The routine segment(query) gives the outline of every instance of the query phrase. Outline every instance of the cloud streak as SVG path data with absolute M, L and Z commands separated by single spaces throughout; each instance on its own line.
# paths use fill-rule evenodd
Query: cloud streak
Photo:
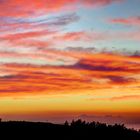
M 0 8 L 1 9 L 0 16 L 15 17 L 27 17 L 36 15 L 40 15 L 40 14 L 52 12 L 59 11 L 66 8 L 70 6 L 71 7 L 70 9 L 74 7 L 78 4 L 90 6 L 102 6 L 110 4 L 116 2 L 121 1 L 119 0 L 86 0 L 88 1 L 82 0 L 74 0 L 70 1 L 64 0 L 54 0 L 53 2 L 49 0 L 35 0 L 34 2 L 26 0 L 19 0 L 21 1 L 15 0 L 8 0 L 6 1 L 1 1 Z
M 118 96 L 107 98 L 92 98 L 87 100 L 91 101 L 95 101 L 93 100 L 100 101 L 115 101 L 113 102 L 122 101 L 120 102 L 125 101 L 139 101 L 140 99 L 140 95 L 124 95 L 122 96 Z
M 81 53 L 75 52 L 64 52 L 64 56 L 67 55 L 71 56 L 71 61 L 73 57 L 73 63 L 68 63 L 64 60 L 62 55 L 63 53 L 58 51 L 57 54 L 61 54 L 60 58 L 63 63 L 59 66 L 57 61 L 49 64 L 43 65 L 41 64 L 37 66 L 35 63 L 29 65 L 28 63 L 23 65 L 23 63 L 12 63 L 2 64 L 0 65 L 2 72 L 1 71 L 0 83 L 1 85 L 0 92 L 2 96 L 9 94 L 12 96 L 13 94 L 20 95 L 25 92 L 29 95 L 35 92 L 40 92 L 37 94 L 45 94 L 54 93 L 58 91 L 62 92 L 65 91 L 66 93 L 71 90 L 72 92 L 79 90 L 83 91 L 89 89 L 92 91 L 112 88 L 120 86 L 128 87 L 129 86 L 134 86 L 134 85 L 138 87 L 140 84 L 139 72 L 140 70 L 139 57 L 123 56 L 116 55 L 110 54 L 92 54 L 87 53 L 87 54 L 80 52 Z M 35 59 L 38 59 L 37 55 Z M 105 57 L 107 59 L 101 59 Z M 80 62 L 77 62 L 79 58 Z
M 140 18 L 138 15 L 137 17 L 133 17 L 123 18 L 117 18 L 109 20 L 110 23 L 115 24 L 127 25 L 134 26 L 140 26 Z

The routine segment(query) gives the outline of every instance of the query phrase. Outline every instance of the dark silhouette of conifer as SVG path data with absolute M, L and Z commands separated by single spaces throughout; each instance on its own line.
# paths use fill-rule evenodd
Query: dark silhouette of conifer
M 134 140 L 140 140 L 140 131 L 137 131 L 133 129 L 129 129 L 127 128 L 122 124 L 108 125 L 104 123 L 94 122 L 87 122 L 83 121 L 80 119 L 76 120 L 73 120 L 69 125 L 68 121 L 64 121 L 66 122 L 62 125 L 63 124 L 53 124 L 48 122 L 42 123 L 44 122 L 30 122 L 20 121 L 22 122 L 11 121 L 7 122 L 1 121 L 0 126 L 0 138 L 1 140 L 4 136 L 4 139 L 10 138 L 11 139 L 17 139 L 19 140 L 21 136 L 24 139 L 30 139 L 28 138 L 37 139 L 61 139 L 61 140 L 83 139 L 87 140 L 94 139 L 99 139 L 97 140 L 104 139 L 111 140 L 115 139 Z

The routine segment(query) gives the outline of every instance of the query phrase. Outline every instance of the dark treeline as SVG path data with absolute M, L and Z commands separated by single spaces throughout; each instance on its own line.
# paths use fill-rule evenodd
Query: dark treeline
M 94 139 L 100 140 L 98 139 L 112 140 L 116 139 L 121 140 L 140 140 L 140 131 L 138 131 L 131 129 L 126 128 L 124 125 L 117 124 L 113 125 L 109 125 L 97 122 L 93 122 L 89 123 L 81 120 L 75 120 L 77 121 L 73 121 L 69 124 L 66 120 L 65 124 L 57 124 L 38 122 L 13 121 L 3 122 L 1 120 L 0 125 L 0 140 L 3 139 L 9 138 L 13 139 L 29 139 L 29 138 L 42 140 L 47 139 L 51 140 L 52 139 L 63 139 L 67 140 L 69 139 L 73 140 L 76 139 L 81 140 L 79 139 L 92 140 L 96 140 Z

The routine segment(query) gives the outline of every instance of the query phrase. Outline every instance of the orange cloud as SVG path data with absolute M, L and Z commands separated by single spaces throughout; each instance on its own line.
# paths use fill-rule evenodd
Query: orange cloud
M 110 98 L 110 100 L 115 101 L 128 100 L 140 100 L 140 95 L 130 95 L 126 96 L 114 97 Z
M 97 100 L 95 101 L 125 101 L 130 100 L 130 101 L 134 100 L 132 101 L 136 100 L 140 100 L 140 95 L 126 95 L 122 96 L 116 96 L 118 97 L 114 96 L 116 97 L 106 98 L 93 98 L 87 99 L 91 101 Z
M 139 88 L 140 84 L 140 76 L 139 78 L 140 64 L 139 66 L 140 59 L 139 57 L 123 56 L 112 54 L 96 54 L 72 52 L 59 52 L 58 50 L 57 55 L 62 56 L 57 59 L 63 59 L 63 56 L 71 56 L 71 58 L 79 60 L 80 61 L 74 61 L 73 64 L 69 62 L 69 65 L 57 65 L 51 63 L 50 65 L 46 65 L 24 64 L 8 64 L 0 65 L 1 70 L 2 70 L 0 78 L 0 95 L 4 96 L 4 95 L 8 94 L 10 96 L 15 95 L 24 95 L 25 93 L 28 95 L 36 93 L 41 94 L 57 93 L 58 91 L 63 93 L 69 91 L 81 91 L 91 90 L 110 89 L 116 87 L 120 87 L 122 86 L 128 88 L 129 86 Z M 36 56 L 33 58 L 37 59 L 41 56 Z M 45 55 L 41 57 L 46 57 Z M 32 55 L 29 57 L 33 57 Z

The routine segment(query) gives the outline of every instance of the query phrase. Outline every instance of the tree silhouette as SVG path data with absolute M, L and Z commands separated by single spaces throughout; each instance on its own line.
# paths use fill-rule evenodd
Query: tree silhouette
M 97 140 L 104 139 L 110 140 L 115 139 L 135 140 L 140 140 L 140 131 L 137 131 L 133 129 L 128 129 L 122 124 L 108 125 L 104 123 L 94 122 L 87 122 L 83 121 L 80 119 L 77 120 L 72 120 L 72 121 L 69 125 L 68 121 L 64 121 L 66 122 L 62 125 L 63 124 L 54 124 L 47 122 L 27 122 L 23 121 L 19 122 L 13 121 L 6 122 L 2 121 L 0 124 L 0 140 L 4 135 L 5 139 L 9 136 L 13 136 L 14 140 L 17 136 L 19 140 L 19 138 L 18 135 L 25 139 L 28 139 L 30 135 L 31 138 L 46 139 L 67 139 L 65 140 L 74 139 L 86 139 L 84 140 L 93 139 L 99 139 Z
M 66 120 L 64 124 L 65 126 L 69 126 L 69 124 L 67 120 Z
M 75 121 L 73 120 L 72 119 L 71 126 L 78 127 L 86 126 L 87 125 L 85 121 L 83 121 L 80 119 L 79 119 Z

